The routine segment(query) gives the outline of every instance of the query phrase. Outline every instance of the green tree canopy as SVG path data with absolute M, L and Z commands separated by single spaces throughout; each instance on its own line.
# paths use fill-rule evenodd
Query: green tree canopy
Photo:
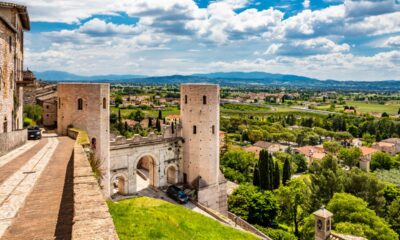
M 344 162 L 344 164 L 345 164 L 351 168 L 358 165 L 360 158 L 362 153 L 360 149 L 356 147 L 352 147 L 354 148 L 344 148 L 340 149 L 338 154 L 338 158 Z
M 221 158 L 221 167 L 224 174 L 227 179 L 237 182 L 242 183 L 247 182 L 251 182 L 255 164 L 256 164 L 257 160 L 254 154 L 247 152 L 243 150 L 228 150 Z
M 365 237 L 372 240 L 376 239 L 389 240 L 398 239 L 397 233 L 390 228 L 388 223 L 383 219 L 377 216 L 375 212 L 367 207 L 369 205 L 364 201 L 362 199 L 346 193 L 336 193 L 327 206 L 327 209 L 333 213 L 333 228 L 338 232 L 345 234 L 349 234 L 357 236 Z
M 277 216 L 279 208 L 277 200 L 274 195 L 271 191 L 267 191 L 261 190 L 254 186 L 247 184 L 242 184 L 229 196 L 228 201 L 229 210 L 233 213 L 248 221 L 249 223 L 256 224 L 266 227 L 273 225 Z

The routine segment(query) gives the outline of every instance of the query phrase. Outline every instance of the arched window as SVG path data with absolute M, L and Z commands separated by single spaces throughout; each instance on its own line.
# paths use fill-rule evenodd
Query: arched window
M 205 96 L 203 96 L 203 104 L 206 105 L 207 103 L 207 97 Z
M 193 127 L 193 134 L 197 134 L 197 126 L 195 124 Z
M 103 98 L 103 109 L 106 109 L 107 107 L 107 102 L 106 98 Z
M 3 127 L 3 131 L 5 134 L 8 130 L 8 126 L 7 117 L 4 118 Z
M 78 102 L 78 110 L 83 110 L 83 99 L 79 98 L 77 104 Z
M 188 97 L 189 96 L 185 95 L 185 104 L 189 103 L 188 102 Z

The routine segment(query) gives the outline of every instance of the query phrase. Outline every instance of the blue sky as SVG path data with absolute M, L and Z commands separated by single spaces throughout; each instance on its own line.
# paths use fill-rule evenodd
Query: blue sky
M 202 73 L 220 71 L 261 71 L 302 75 L 321 79 L 358 80 L 378 80 L 391 79 L 400 80 L 400 4 L 395 0 L 213 0 L 93 0 L 89 1 L 75 0 L 19 0 L 14 2 L 27 5 L 33 28 L 26 35 L 26 67 L 36 71 L 56 70 L 85 75 L 112 74 L 133 74 L 160 75 Z

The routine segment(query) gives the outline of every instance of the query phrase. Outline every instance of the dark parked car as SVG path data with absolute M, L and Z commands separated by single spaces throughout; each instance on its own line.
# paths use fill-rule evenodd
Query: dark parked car
M 33 127 L 28 127 L 27 131 L 28 133 L 28 139 L 30 140 L 35 139 L 33 140 L 41 139 L 42 137 L 41 129 L 37 126 Z
M 176 186 L 172 185 L 167 188 L 167 195 L 178 202 L 182 204 L 187 203 L 189 201 L 188 197 L 184 192 L 183 190 Z

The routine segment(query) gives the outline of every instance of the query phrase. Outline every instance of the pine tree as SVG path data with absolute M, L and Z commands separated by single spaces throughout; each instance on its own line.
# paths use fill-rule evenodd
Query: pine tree
M 288 158 L 286 158 L 284 164 L 282 178 L 282 184 L 286 186 L 287 182 L 291 179 L 291 173 L 290 162 Z
M 275 164 L 274 177 L 274 189 L 278 189 L 280 184 L 280 172 L 278 163 L 276 160 Z
M 254 169 L 253 176 L 253 185 L 259 187 L 260 185 L 260 181 L 259 168 L 258 163 L 257 163 Z
M 160 120 L 158 117 L 156 123 L 156 128 L 158 132 L 161 132 L 161 125 Z

